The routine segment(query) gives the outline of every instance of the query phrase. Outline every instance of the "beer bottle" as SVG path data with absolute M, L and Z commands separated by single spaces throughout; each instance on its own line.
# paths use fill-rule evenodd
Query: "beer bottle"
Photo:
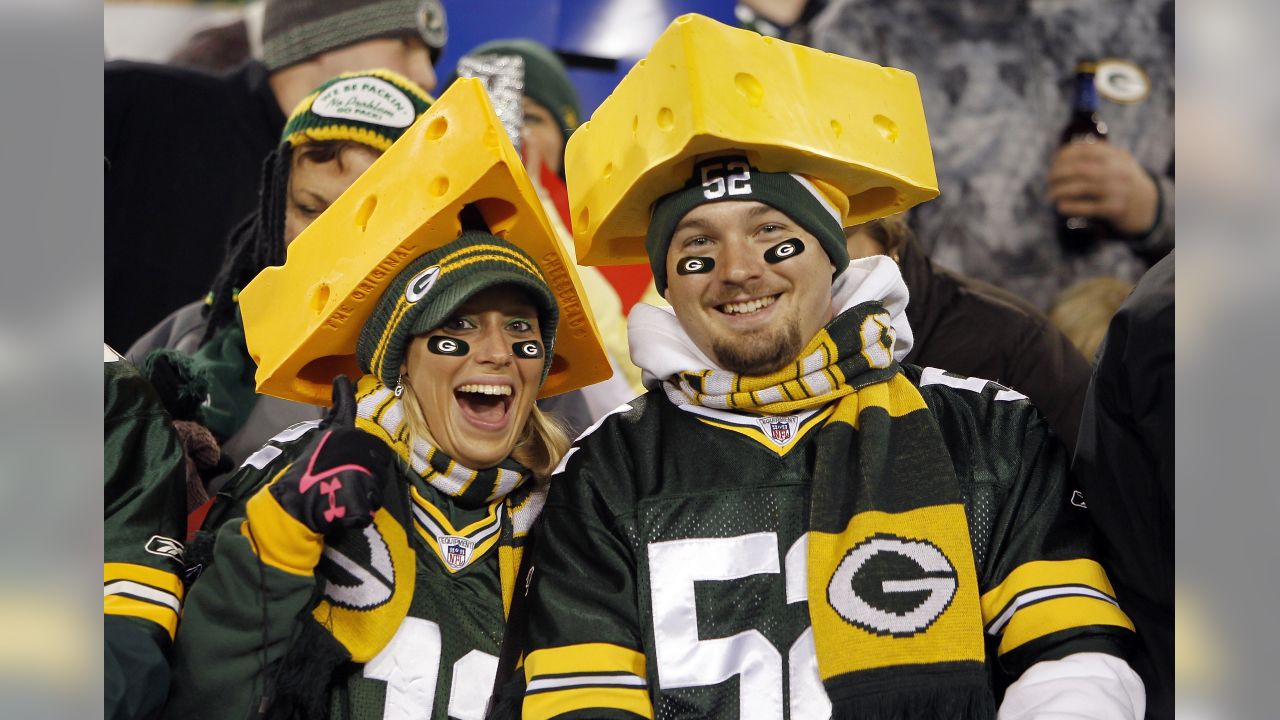
M 1061 145 L 1076 141 L 1094 142 L 1105 141 L 1107 130 L 1106 124 L 1098 117 L 1098 98 L 1094 80 L 1097 65 L 1089 60 L 1077 63 L 1075 96 L 1070 119 L 1062 133 Z M 1084 216 L 1066 217 L 1059 214 L 1057 220 L 1059 241 L 1064 250 L 1070 253 L 1084 252 L 1096 244 L 1102 232 L 1104 221 Z

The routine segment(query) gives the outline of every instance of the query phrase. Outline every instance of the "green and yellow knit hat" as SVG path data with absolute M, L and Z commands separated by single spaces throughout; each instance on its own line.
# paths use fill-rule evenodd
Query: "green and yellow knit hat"
M 544 367 L 540 383 L 546 379 L 553 354 L 559 310 L 553 293 L 534 260 L 515 244 L 481 231 L 466 231 L 455 240 L 416 259 L 405 267 L 388 286 L 363 327 L 357 343 L 356 354 L 361 370 L 377 376 L 386 387 L 395 387 L 411 338 L 437 329 L 473 295 L 495 285 L 512 284 L 524 290 L 537 307 L 540 331 L 544 348 Z
M 749 164 L 746 157 L 738 155 L 721 155 L 694 163 L 692 177 L 685 187 L 661 197 L 654 203 L 645 243 L 657 291 L 662 294 L 667 288 L 666 263 L 668 250 L 677 224 L 691 210 L 705 203 L 727 201 L 757 201 L 784 213 L 817 239 L 835 267 L 833 278 L 845 270 L 850 260 L 842 225 L 849 209 L 848 197 L 833 186 L 819 179 L 795 173 L 761 172 Z
M 294 147 L 309 142 L 342 140 L 358 142 L 384 153 L 433 102 L 431 97 L 416 83 L 392 71 L 376 69 L 341 74 L 318 86 L 296 106 L 286 123 L 282 136 L 282 143 Z

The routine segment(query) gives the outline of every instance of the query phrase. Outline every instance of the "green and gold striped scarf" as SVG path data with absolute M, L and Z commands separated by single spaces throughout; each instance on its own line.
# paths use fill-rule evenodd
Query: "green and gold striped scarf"
M 894 334 L 888 312 L 874 300 L 847 309 L 820 331 L 791 366 L 767 376 L 743 376 L 720 370 L 681 373 L 663 383 L 671 402 L 763 414 L 784 414 L 836 402 L 835 410 L 819 430 L 811 490 L 808 557 L 809 612 L 813 628 L 820 675 L 833 705 L 833 717 L 866 720 L 907 717 L 991 718 L 996 708 L 984 667 L 985 653 L 976 569 L 959 485 L 939 428 L 921 395 L 893 359 Z

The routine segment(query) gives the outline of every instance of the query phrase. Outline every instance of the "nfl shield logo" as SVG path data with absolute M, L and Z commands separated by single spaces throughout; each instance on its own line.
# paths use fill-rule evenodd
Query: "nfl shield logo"
M 758 419 L 759 425 L 769 439 L 780 447 L 786 445 L 795 436 L 799 423 L 799 416 L 786 416 L 764 417 Z
M 790 424 L 785 421 L 779 422 L 768 422 L 771 439 L 780 442 L 785 442 L 791 438 L 791 431 Z
M 463 568 L 467 563 L 469 558 L 469 554 L 467 546 L 468 542 L 465 538 L 457 537 L 442 537 L 440 540 L 441 546 L 444 551 L 444 555 L 447 565 L 455 570 Z

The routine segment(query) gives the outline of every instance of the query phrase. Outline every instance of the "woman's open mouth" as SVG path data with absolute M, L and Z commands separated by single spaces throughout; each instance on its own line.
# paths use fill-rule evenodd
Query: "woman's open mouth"
M 467 383 L 454 390 L 455 399 L 462 415 L 468 422 L 483 430 L 501 430 L 507 425 L 509 418 L 509 411 L 514 399 L 514 388 L 509 383 Z

